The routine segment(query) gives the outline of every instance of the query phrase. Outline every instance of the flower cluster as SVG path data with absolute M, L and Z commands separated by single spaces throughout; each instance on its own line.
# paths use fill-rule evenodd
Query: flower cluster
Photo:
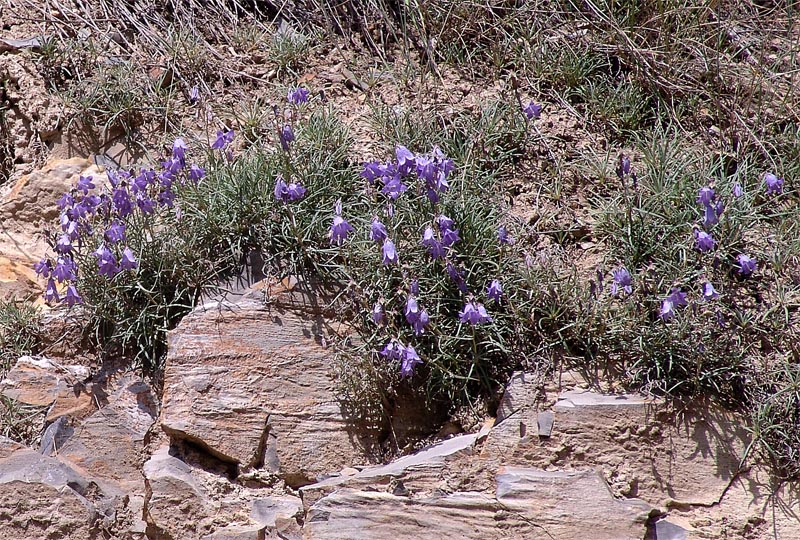
M 446 158 L 440 149 L 435 146 L 429 154 L 413 154 L 406 146 L 398 145 L 395 151 L 396 159 L 385 163 L 374 161 L 365 163 L 361 175 L 372 185 L 379 185 L 381 193 L 391 200 L 395 200 L 408 189 L 409 176 L 414 175 L 424 182 L 424 189 L 427 196 L 432 203 L 437 203 L 441 195 L 449 189 L 449 174 L 455 168 L 452 160 Z
M 158 207 L 173 207 L 176 196 L 174 184 L 197 183 L 205 176 L 205 169 L 193 164 L 186 168 L 186 142 L 179 138 L 174 141 L 171 156 L 161 163 L 160 169 L 142 168 L 137 172 L 111 169 L 107 171 L 108 185 L 99 187 L 93 176 L 80 176 L 75 187 L 61 197 L 58 203 L 60 210 L 59 220 L 61 231 L 50 240 L 56 257 L 42 259 L 34 267 L 37 274 L 47 280 L 44 297 L 49 304 L 62 302 L 70 306 L 84 302 L 76 287 L 79 276 L 78 255 L 91 246 L 97 245 L 92 254 L 95 260 L 97 274 L 110 280 L 121 273 L 138 269 L 137 257 L 127 243 L 127 229 L 131 217 L 138 213 L 146 216 L 154 214 Z M 214 145 L 223 149 L 233 138 L 233 132 L 219 133 Z
M 450 187 L 450 175 L 455 168 L 453 161 L 447 158 L 439 148 L 435 147 L 427 154 L 413 152 L 404 146 L 399 145 L 395 148 L 394 159 L 387 162 L 373 161 L 364 164 L 360 176 L 366 180 L 370 192 L 385 205 L 383 213 L 391 221 L 395 220 L 394 210 L 403 194 L 410 191 L 426 197 L 433 206 L 433 213 L 421 232 L 420 243 L 436 265 L 440 267 L 460 292 L 466 296 L 462 309 L 458 314 L 458 320 L 473 327 L 492 322 L 492 318 L 484 304 L 476 300 L 474 294 L 470 294 L 463 266 L 459 263 L 457 250 L 461 240 L 461 231 L 455 220 L 440 210 L 439 203 Z M 398 236 L 389 222 L 376 215 L 372 218 L 367 234 L 370 240 L 380 247 L 381 263 L 386 267 L 398 265 L 402 257 L 401 248 L 407 246 L 408 236 Z M 419 337 L 427 334 L 433 321 L 421 300 L 419 282 L 413 278 L 409 283 L 404 305 L 396 310 L 396 317 L 391 320 L 409 325 L 415 336 Z M 399 337 L 390 337 L 380 354 L 388 360 L 400 360 L 402 376 L 412 376 L 415 366 L 423 361 L 412 347 L 401 345 Z M 341 200 L 336 205 L 328 236 L 333 244 L 341 245 L 354 229 L 342 215 Z M 385 300 L 374 303 L 369 316 L 376 325 L 388 328 L 392 327 Z M 504 293 L 501 281 L 493 278 L 485 287 L 485 298 L 498 306 L 502 303 Z M 497 233 L 498 245 L 513 243 L 505 226 L 500 226 Z

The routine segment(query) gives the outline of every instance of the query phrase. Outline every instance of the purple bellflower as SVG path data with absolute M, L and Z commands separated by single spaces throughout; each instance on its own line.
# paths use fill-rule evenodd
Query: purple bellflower
M 121 222 L 117 220 L 114 220 L 104 234 L 109 242 L 114 243 L 125 241 L 125 236 L 126 226 Z
M 382 250 L 382 261 L 383 265 L 397 264 L 399 260 L 397 252 L 394 244 L 388 237 L 384 239 Z
M 403 349 L 402 354 L 401 369 L 400 371 L 401 377 L 409 377 L 413 376 L 416 365 L 423 363 L 422 362 L 412 345 L 408 345 Z
M 624 267 L 621 267 L 612 271 L 612 277 L 611 294 L 616 297 L 621 289 L 627 294 L 632 294 L 632 277 L 628 270 Z
M 767 189 L 766 194 L 779 194 L 782 192 L 784 181 L 784 179 L 780 178 L 773 174 L 768 172 L 764 176 L 764 181 L 766 185 Z
M 215 140 L 210 147 L 213 149 L 223 149 L 227 146 L 233 141 L 235 134 L 234 130 L 228 130 L 224 131 L 217 131 Z
M 63 300 L 69 307 L 71 307 L 77 304 L 83 304 L 83 300 L 79 294 L 74 284 L 71 284 L 67 286 Z
M 502 225 L 498 229 L 497 237 L 500 244 L 507 244 L 509 245 L 514 243 L 513 239 L 509 235 L 506 227 Z
M 77 183 L 77 189 L 81 191 L 85 194 L 88 194 L 88 192 L 96 187 L 93 181 L 93 176 L 79 176 L 79 179 Z
M 373 306 L 372 311 L 372 319 L 376 324 L 381 325 L 385 320 L 385 313 L 382 305 L 380 302 L 376 302 Z
M 715 299 L 719 297 L 719 293 L 718 293 L 710 282 L 704 282 L 701 287 L 702 291 L 702 296 L 706 301 L 710 301 Z
M 309 90 L 300 87 L 293 89 L 289 90 L 287 96 L 287 100 L 294 105 L 298 105 L 303 104 L 308 102 L 309 96 Z
M 286 124 L 283 127 L 280 132 L 280 137 L 279 135 L 281 146 L 285 152 L 289 150 L 289 144 L 295 140 L 295 136 L 292 129 L 290 125 Z
M 98 260 L 98 273 L 107 277 L 108 278 L 113 278 L 119 271 L 119 270 L 115 256 L 107 246 L 103 245 L 93 253 Z
M 756 269 L 757 265 L 757 260 L 748 256 L 744 254 L 739 254 L 737 257 L 738 268 L 738 273 L 746 277 L 750 276 Z
M 434 259 L 445 258 L 445 249 L 441 242 L 436 238 L 434 230 L 432 227 L 428 226 L 425 230 L 423 236 L 422 243 L 428 250 L 428 252 Z
M 503 292 L 502 286 L 499 280 L 493 280 L 487 288 L 487 297 L 494 300 L 499 303 L 501 299 Z
M 42 259 L 34 265 L 34 269 L 36 274 L 44 278 L 48 278 L 52 270 L 52 266 L 51 262 L 47 259 Z
M 138 263 L 133 253 L 129 247 L 125 247 L 122 254 L 120 261 L 120 270 L 133 270 L 138 268 Z
M 462 311 L 459 312 L 459 318 L 462 323 L 468 323 L 473 326 L 484 323 L 491 322 L 491 318 L 483 305 L 473 301 L 467 301 Z
M 342 207 L 340 199 L 336 201 L 334 211 L 334 218 L 329 233 L 332 244 L 341 245 L 343 241 L 347 238 L 348 234 L 354 230 L 352 226 L 343 218 L 341 216 Z
M 539 119 L 543 108 L 543 106 L 532 101 L 523 107 L 523 111 L 528 119 Z
M 694 234 L 696 242 L 696 247 L 700 252 L 705 253 L 713 250 L 715 245 L 715 241 L 711 235 L 711 234 L 699 230 L 695 230 Z
M 50 303 L 59 302 L 60 299 L 55 281 L 51 278 L 49 279 L 43 295 L 44 299 Z
M 733 185 L 733 189 L 732 190 L 733 194 L 736 198 L 740 198 L 743 194 L 743 189 L 740 183 L 736 181 Z
M 370 234 L 370 238 L 372 241 L 381 242 L 388 238 L 388 233 L 383 223 L 376 217 L 374 217 L 371 223 Z

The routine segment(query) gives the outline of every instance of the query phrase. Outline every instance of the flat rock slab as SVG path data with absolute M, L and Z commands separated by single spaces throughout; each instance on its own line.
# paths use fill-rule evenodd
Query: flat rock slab
M 314 482 L 318 475 L 368 461 L 360 429 L 346 420 L 334 393 L 331 372 L 333 352 L 320 345 L 326 329 L 326 320 L 312 309 L 286 309 L 243 298 L 236 303 L 209 304 L 187 316 L 170 335 L 160 426 L 171 436 L 201 444 L 218 458 L 238 463 L 242 467 L 265 466 L 282 476 L 291 485 L 301 485 Z
M 561 393 L 550 411 L 535 412 L 539 404 L 532 400 L 532 391 L 518 373 L 510 381 L 502 402 L 512 404 L 493 428 L 482 451 L 483 458 L 512 466 L 533 467 L 551 470 L 593 468 L 599 471 L 617 497 L 637 497 L 655 505 L 671 503 L 712 505 L 718 502 L 738 471 L 740 460 L 749 441 L 748 434 L 735 416 L 718 408 L 693 404 L 679 413 L 668 408 L 663 401 L 636 394 L 606 394 L 585 390 L 572 390 Z
M 416 497 L 376 491 L 344 488 L 327 495 L 312 505 L 307 514 L 304 530 L 307 540 L 376 540 L 406 538 L 456 538 L 464 540 L 485 540 L 519 538 L 547 538 L 551 540 L 571 540 L 590 537 L 597 540 L 639 540 L 644 537 L 650 506 L 638 500 L 622 501 L 613 498 L 603 480 L 594 472 L 551 473 L 532 469 L 502 469 L 497 477 L 496 493 L 476 492 L 458 492 L 433 496 Z
M 18 540 L 39 540 L 43 538 L 84 539 L 96 538 L 96 528 L 106 515 L 95 502 L 100 495 L 91 481 L 58 459 L 47 457 L 27 448 L 0 441 L 0 537 Z
M 84 384 L 89 375 L 88 367 L 78 365 L 63 365 L 43 357 L 22 356 L 0 383 L 0 394 L 8 398 L 30 405 L 47 407 L 46 421 L 51 422 L 62 416 L 73 416 L 79 418 L 87 415 L 96 408 L 90 392 Z

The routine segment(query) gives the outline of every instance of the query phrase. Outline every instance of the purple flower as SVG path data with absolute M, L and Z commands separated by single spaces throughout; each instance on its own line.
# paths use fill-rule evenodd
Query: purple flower
M 377 217 L 374 217 L 371 224 L 370 235 L 370 239 L 377 242 L 380 242 L 384 240 L 388 237 L 388 233 L 385 227 L 381 221 L 379 221 Z
M 709 204 L 704 206 L 704 216 L 703 225 L 705 228 L 709 228 L 719 222 L 719 217 L 724 209 L 724 204 L 720 201 L 715 205 Z
M 388 360 L 397 360 L 401 359 L 405 348 L 401 346 L 397 341 L 393 339 L 385 345 L 384 349 L 378 353 L 383 356 Z
M 497 237 L 500 244 L 513 244 L 513 238 L 509 237 L 507 229 L 505 226 L 501 225 L 498 229 Z
M 309 98 L 309 90 L 299 87 L 294 89 L 289 90 L 287 96 L 287 100 L 294 105 L 298 105 L 303 104 L 307 102 Z
M 706 301 L 710 301 L 719 297 L 718 293 L 710 282 L 704 282 L 701 287 L 703 297 Z
M 52 277 L 56 279 L 60 283 L 67 281 L 73 281 L 76 279 L 77 267 L 76 263 L 70 257 L 58 257 L 56 265 L 52 272 Z
M 83 301 L 81 297 L 78 293 L 76 288 L 74 284 L 70 284 L 67 288 L 63 300 L 70 308 L 76 304 L 83 304 Z
M 414 279 L 413 279 L 410 284 L 409 289 L 410 294 L 415 295 L 415 296 L 419 294 L 419 284 L 418 280 Z
M 52 278 L 48 280 L 43 296 L 45 300 L 49 303 L 59 302 L 60 299 L 55 281 Z
M 69 253 L 72 249 L 72 245 L 70 239 L 68 235 L 64 234 L 59 239 L 56 244 L 55 251 L 62 254 Z
M 423 334 L 429 322 L 429 316 L 426 310 L 422 309 L 419 314 L 419 317 L 412 324 L 413 330 L 414 328 L 415 335 L 419 335 Z
M 106 231 L 105 235 L 108 241 L 112 243 L 120 242 L 125 240 L 125 235 L 126 227 L 121 221 L 115 220 Z
M 670 294 L 668 298 L 673 304 L 674 306 L 679 307 L 686 306 L 688 303 L 686 299 L 687 293 L 682 292 L 680 288 L 673 287 Z
M 784 180 L 771 173 L 765 173 L 764 177 L 764 181 L 766 185 L 767 189 L 766 194 L 780 194 L 782 191 Z
M 418 303 L 416 299 L 413 295 L 408 295 L 407 302 L 405 310 L 405 317 L 408 323 L 413 324 L 419 320 L 420 316 L 420 309 Z
M 190 180 L 196 184 L 203 178 L 204 178 L 206 173 L 205 169 L 195 164 L 191 164 L 189 171 L 189 176 Z
M 278 174 L 276 178 L 276 184 L 274 190 L 274 194 L 275 198 L 285 203 L 289 200 L 288 195 L 288 187 L 282 176 L 283 175 Z
M 702 204 L 706 206 L 711 205 L 715 200 L 716 195 L 714 189 L 708 186 L 707 186 L 700 189 L 698 195 L 697 202 Z
M 166 177 L 171 181 L 175 175 L 179 173 L 184 166 L 184 161 L 175 157 L 173 157 L 161 163 L 163 170 L 161 174 L 162 178 Z
M 736 181 L 733 185 L 733 194 L 736 198 L 740 198 L 743 194 L 743 189 L 740 183 Z
M 451 246 L 460 240 L 459 233 L 458 229 L 443 229 L 442 232 L 442 244 L 447 247 Z
M 182 167 L 185 163 L 185 153 L 188 147 L 185 141 L 181 138 L 176 138 L 173 144 L 173 156 L 174 160 L 178 161 Z
M 667 321 L 673 318 L 674 314 L 674 305 L 670 299 L 664 299 L 661 304 L 659 316 L 663 321 Z
M 377 161 L 373 161 L 364 163 L 363 169 L 360 175 L 364 178 L 372 185 L 376 179 L 381 177 L 385 174 L 386 170 L 384 166 Z
M 435 183 L 437 172 L 436 164 L 433 159 L 425 155 L 417 155 L 415 158 L 415 169 L 418 176 L 429 183 Z
M 412 346 L 409 345 L 402 350 L 401 372 L 401 377 L 409 377 L 413 376 L 416 365 L 421 364 L 422 361 Z
M 191 88 L 189 98 L 190 104 L 195 104 L 199 99 L 199 87 L 200 86 L 196 85 Z
M 36 274 L 44 278 L 48 278 L 52 269 L 51 262 L 47 259 L 42 259 L 34 265 L 34 269 Z
M 621 267 L 612 271 L 612 278 L 611 293 L 613 296 L 617 296 L 621 288 L 625 293 L 630 294 L 632 293 L 632 277 L 628 270 L 624 267 Z
M 290 201 L 297 201 L 302 199 L 306 193 L 307 190 L 302 185 L 299 181 L 289 183 L 287 190 L 288 196 Z
M 631 159 L 627 155 L 621 154 L 619 160 L 619 165 L 618 176 L 622 179 L 625 175 L 629 175 L 631 171 Z
M 63 210 L 70 208 L 75 205 L 75 201 L 72 195 L 68 193 L 64 193 L 57 203 L 60 209 Z
M 711 235 L 711 234 L 699 230 L 695 230 L 694 234 L 696 241 L 696 248 L 700 251 L 704 253 L 713 250 L 715 243 L 715 241 Z
M 670 295 L 662 301 L 659 316 L 664 322 L 674 317 L 676 307 L 686 306 L 687 304 L 686 298 L 687 294 L 682 292 L 679 288 L 672 288 Z
M 448 262 L 446 265 L 446 272 L 453 282 L 454 281 L 461 292 L 466 293 L 468 290 L 467 285 L 461 273 L 452 263 Z
M 81 191 L 85 194 L 88 194 L 88 192 L 96 187 L 93 181 L 93 176 L 89 176 L 85 177 L 81 175 L 78 180 L 77 185 L 77 189 Z
M 428 249 L 428 253 L 435 259 L 444 258 L 445 254 L 445 249 L 441 242 L 436 239 L 434 229 L 428 225 L 425 230 L 423 235 L 422 244 Z
M 289 144 L 295 140 L 295 136 L 292 129 L 290 125 L 286 124 L 282 128 L 279 136 L 281 145 L 284 151 L 289 151 Z
M 123 251 L 120 261 L 120 269 L 125 271 L 129 270 L 133 270 L 138 268 L 138 263 L 131 249 L 126 246 Z
M 335 213 L 333 222 L 330 228 L 330 235 L 331 243 L 339 245 L 346 239 L 349 233 L 355 229 L 351 226 L 347 221 L 341 217 L 341 200 L 338 200 L 335 206 Z
M 380 302 L 376 302 L 373 306 L 372 311 L 372 318 L 375 323 L 379 325 L 385 321 L 385 315 L 382 304 Z
M 115 256 L 107 246 L 103 245 L 93 253 L 98 260 L 98 273 L 107 277 L 108 278 L 113 278 L 119 271 L 119 270 Z
M 173 191 L 169 189 L 165 189 L 159 193 L 158 198 L 158 203 L 169 208 L 173 207 L 176 196 Z
M 119 217 L 123 218 L 129 215 L 133 212 L 133 205 L 128 191 L 123 186 L 114 190 L 112 196 L 112 201 L 115 209 Z
M 458 229 L 453 228 L 454 223 L 452 219 L 444 215 L 440 215 L 438 218 L 438 223 L 442 236 L 442 244 L 448 247 L 454 244 L 460 240 Z
M 522 109 L 528 119 L 539 119 L 543 106 L 532 101 Z
M 210 147 L 213 149 L 223 149 L 234 140 L 235 132 L 232 130 L 226 130 L 225 132 L 217 131 L 215 140 Z
M 471 301 L 467 301 L 462 311 L 459 312 L 459 318 L 462 323 L 468 323 L 473 326 L 479 324 L 491 322 L 491 318 L 482 304 Z
M 382 249 L 382 261 L 383 265 L 397 264 L 399 259 L 396 250 L 394 243 L 388 238 L 385 238 Z
M 487 297 L 496 301 L 496 302 L 500 302 L 503 292 L 502 286 L 500 282 L 495 279 L 490 284 L 487 288 Z
M 744 276 L 749 276 L 756 270 L 757 264 L 757 260 L 748 256 L 744 254 L 739 254 L 737 257 L 737 262 L 739 267 L 738 272 Z
M 381 193 L 387 196 L 392 200 L 396 200 L 399 196 L 399 195 L 407 190 L 407 186 L 402 182 L 399 175 L 396 175 L 391 178 L 384 186 L 381 191 Z
M 152 214 L 155 210 L 156 203 L 143 192 L 139 192 L 136 197 L 136 203 L 141 212 L 147 215 Z
M 398 145 L 395 150 L 397 161 L 397 168 L 400 173 L 405 176 L 411 172 L 415 166 L 415 161 L 414 154 L 404 146 Z

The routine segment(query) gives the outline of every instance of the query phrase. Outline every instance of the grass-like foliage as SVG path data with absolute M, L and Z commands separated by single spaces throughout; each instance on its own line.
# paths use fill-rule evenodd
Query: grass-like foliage
M 28 304 L 17 302 L 13 300 L 0 300 L 0 379 L 4 376 L 7 371 L 20 356 L 36 352 L 40 339 L 39 311 Z

